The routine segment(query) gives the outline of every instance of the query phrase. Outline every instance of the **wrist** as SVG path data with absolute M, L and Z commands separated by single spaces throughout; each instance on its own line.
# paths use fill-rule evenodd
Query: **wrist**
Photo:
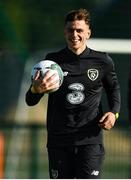
M 116 121 L 119 117 L 119 113 L 117 112 L 116 111 L 115 115 Z
M 119 117 L 119 112 L 115 112 L 111 111 L 115 116 L 116 121 Z

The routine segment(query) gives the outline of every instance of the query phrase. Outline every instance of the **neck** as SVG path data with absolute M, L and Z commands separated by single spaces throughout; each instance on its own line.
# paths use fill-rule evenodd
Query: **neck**
M 79 55 L 86 49 L 86 44 L 85 46 L 81 47 L 83 48 L 75 49 L 68 47 L 74 54 Z

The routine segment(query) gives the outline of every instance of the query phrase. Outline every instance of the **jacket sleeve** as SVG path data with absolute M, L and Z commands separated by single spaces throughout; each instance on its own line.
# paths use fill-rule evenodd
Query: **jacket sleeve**
M 121 97 L 120 96 L 120 89 L 118 81 L 117 75 L 115 71 L 114 63 L 111 58 L 107 55 L 108 65 L 107 72 L 106 70 L 105 75 L 103 81 L 103 85 L 105 89 L 107 96 L 108 101 L 110 109 L 110 111 L 114 113 L 115 114 L 120 112 Z
M 29 106 L 33 106 L 37 104 L 40 100 L 44 94 L 45 93 L 40 94 L 36 93 L 32 93 L 31 90 L 31 85 L 29 89 L 26 93 L 25 100 L 27 105 Z

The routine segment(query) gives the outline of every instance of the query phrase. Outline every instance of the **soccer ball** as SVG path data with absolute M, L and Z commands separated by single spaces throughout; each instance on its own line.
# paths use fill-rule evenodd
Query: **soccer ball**
M 59 87 L 48 91 L 47 93 L 49 93 L 57 91 L 62 84 L 63 82 L 64 76 L 63 72 L 61 68 L 56 62 L 49 60 L 45 60 L 41 61 L 34 65 L 31 72 L 31 80 L 32 82 L 35 76 L 37 71 L 40 71 L 40 74 L 41 78 L 45 78 L 44 77 L 47 72 L 47 71 L 51 70 L 52 72 L 54 71 L 58 73 L 59 81 Z

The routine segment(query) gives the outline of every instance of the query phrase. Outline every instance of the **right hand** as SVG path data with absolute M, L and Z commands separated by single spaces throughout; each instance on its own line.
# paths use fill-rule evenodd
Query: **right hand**
M 59 79 L 58 74 L 54 71 L 49 70 L 44 77 L 45 78 L 41 78 L 41 74 L 40 71 L 37 71 L 35 76 L 33 80 L 31 89 L 32 93 L 44 93 L 48 92 L 48 91 L 59 87 Z

